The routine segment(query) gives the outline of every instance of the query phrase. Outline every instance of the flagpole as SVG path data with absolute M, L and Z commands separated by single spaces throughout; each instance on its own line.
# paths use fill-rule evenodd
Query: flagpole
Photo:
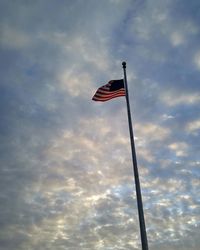
M 124 73 L 124 82 L 126 93 L 127 113 L 128 117 L 129 129 L 130 135 L 131 149 L 132 153 L 133 169 L 135 180 L 136 193 L 138 210 L 139 220 L 140 228 L 141 242 L 142 246 L 142 250 L 148 250 L 148 244 L 146 231 L 144 215 L 143 208 L 141 192 L 140 186 L 139 175 L 138 171 L 136 154 L 135 147 L 133 130 L 132 126 L 132 122 L 130 108 L 129 99 L 128 88 L 126 72 L 126 62 L 122 62 L 123 69 Z

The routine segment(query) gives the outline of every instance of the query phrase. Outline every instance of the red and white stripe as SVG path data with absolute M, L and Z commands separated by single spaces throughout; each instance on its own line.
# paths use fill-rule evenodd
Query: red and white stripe
M 107 101 L 113 98 L 124 96 L 126 95 L 125 93 L 125 89 L 123 88 L 120 89 L 115 91 L 110 91 L 110 85 L 112 84 L 108 84 L 106 85 L 105 85 L 99 88 L 96 92 L 92 99 L 92 100 L 97 101 L 103 101 L 101 102 Z

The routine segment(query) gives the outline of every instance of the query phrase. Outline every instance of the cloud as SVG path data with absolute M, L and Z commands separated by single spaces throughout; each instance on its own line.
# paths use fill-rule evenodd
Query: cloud
M 170 143 L 169 148 L 174 151 L 175 151 L 176 156 L 179 157 L 183 156 L 187 156 L 188 146 L 185 142 L 176 142 L 171 144 Z
M 180 45 L 184 43 L 184 38 L 181 34 L 177 32 L 173 32 L 171 35 L 171 41 L 174 46 L 176 46 Z
M 125 98 L 118 98 L 106 103 L 95 103 L 91 99 L 96 89 L 109 80 L 123 77 L 121 62 L 127 59 L 127 72 L 136 148 L 149 244 L 150 248 L 179 250 L 199 249 L 199 241 L 196 233 L 199 228 L 199 160 L 198 145 L 199 119 L 199 95 L 198 54 L 199 49 L 198 6 L 194 0 L 189 4 L 185 1 L 171 1 L 163 2 L 155 0 L 150 2 L 140 1 L 92 1 L 84 2 L 79 0 L 62 4 L 54 1 L 30 2 L 11 2 L 4 1 L 0 2 L 1 16 L 1 59 L 0 110 L 1 114 L 0 137 L 1 141 L 0 150 L 1 162 L 0 172 L 1 186 L 0 203 L 1 245 L 4 250 L 21 249 L 110 249 L 140 249 L 139 227 L 132 166 Z
M 160 96 L 161 101 L 168 105 L 168 106 L 185 105 L 191 105 L 198 104 L 200 100 L 198 93 L 185 93 L 179 94 L 175 92 L 174 93 L 169 91 L 164 93 Z
M 196 54 L 194 56 L 194 62 L 198 70 L 199 68 L 200 70 L 200 52 L 196 52 Z
M 186 130 L 190 132 L 191 133 L 197 134 L 196 133 L 198 134 L 198 130 L 200 129 L 200 120 L 198 119 L 193 121 L 192 121 L 187 124 L 186 126 Z

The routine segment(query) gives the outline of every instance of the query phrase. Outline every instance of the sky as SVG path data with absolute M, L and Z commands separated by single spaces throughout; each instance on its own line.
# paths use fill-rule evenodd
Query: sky
M 200 157 L 199 153 L 200 115 L 200 2 L 196 0 L 63 0 L 16 0 L 0 0 L 0 146 L 0 250 L 140 250 L 141 246 L 138 218 L 125 97 L 119 97 L 104 103 L 91 101 L 96 90 L 110 80 L 123 78 L 122 62 L 126 61 L 131 110 L 147 233 L 150 250 L 200 250 Z

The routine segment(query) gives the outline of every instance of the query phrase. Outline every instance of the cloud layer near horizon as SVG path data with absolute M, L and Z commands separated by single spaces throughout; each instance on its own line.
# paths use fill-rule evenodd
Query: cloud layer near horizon
M 143 1 L 137 0 L 81 1 L 24 1 L 0 1 L 0 32 L 0 71 L 1 75 L 0 92 L 0 110 L 1 114 L 0 133 L 0 183 L 1 187 L 0 200 L 0 250 L 66 249 L 73 250 L 81 249 L 113 250 L 141 249 L 132 167 L 125 99 L 119 98 L 103 104 L 92 102 L 91 98 L 97 88 L 109 80 L 123 78 L 121 61 L 127 61 L 127 71 L 138 161 L 149 245 L 149 249 L 198 250 L 200 246 L 198 233 L 200 224 L 199 172 L 200 160 L 199 154 L 200 110 L 199 78 L 200 72 L 200 48 L 199 43 L 200 3 L 196 1 Z

